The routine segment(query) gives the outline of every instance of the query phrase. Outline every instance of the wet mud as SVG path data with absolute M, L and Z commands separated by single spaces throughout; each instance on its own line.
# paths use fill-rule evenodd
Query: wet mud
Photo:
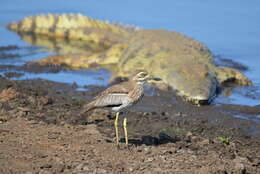
M 12 81 L 0 76 L 0 173 L 78 173 L 202 173 L 260 173 L 260 127 L 259 123 L 248 120 L 233 117 L 234 113 L 252 114 L 259 115 L 260 111 L 259 105 L 254 107 L 234 105 L 211 105 L 199 107 L 185 102 L 171 91 L 163 91 L 153 86 L 146 86 L 144 99 L 126 113 L 122 113 L 120 118 L 121 122 L 124 116 L 128 117 L 129 142 L 131 147 L 125 148 L 122 125 L 120 125 L 120 150 L 114 146 L 114 113 L 108 110 L 102 109 L 95 110 L 84 115 L 79 115 L 83 105 L 104 89 L 103 87 L 87 86 L 88 91 L 75 91 L 76 85 L 63 84 L 39 79 L 31 80 Z M 118 77 L 118 81 L 125 80 Z
M 116 148 L 114 144 L 114 113 L 105 109 L 98 109 L 83 115 L 79 114 L 85 104 L 106 88 L 100 86 L 90 85 L 82 86 L 85 90 L 80 92 L 76 83 L 70 84 L 53 82 L 41 79 L 17 80 L 10 80 L 24 76 L 24 73 L 57 73 L 68 70 L 60 66 L 42 66 L 29 61 L 23 65 L 0 65 L 0 124 L 0 173 L 52 174 L 57 173 L 77 174 L 88 173 L 145 173 L 260 173 L 260 123 L 260 104 L 252 107 L 228 104 L 213 104 L 199 107 L 186 102 L 178 96 L 170 89 L 161 90 L 151 85 L 145 86 L 145 95 L 143 99 L 126 113 L 121 113 L 120 120 L 120 149 Z M 12 46 L 0 47 L 1 58 L 20 57 L 13 52 L 23 48 Z M 124 116 L 128 116 L 129 148 L 124 146 L 125 141 L 123 135 L 122 121 Z M 244 71 L 247 68 L 226 59 L 221 62 L 231 67 Z M 128 79 L 119 77 L 112 80 L 108 86 L 119 83 Z M 234 88 L 228 82 L 225 87 L 227 92 L 221 91 L 228 94 Z

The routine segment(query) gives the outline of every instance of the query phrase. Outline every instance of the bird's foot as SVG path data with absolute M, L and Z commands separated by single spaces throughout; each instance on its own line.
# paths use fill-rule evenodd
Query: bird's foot
M 115 146 L 117 149 L 118 150 L 127 150 L 132 151 L 133 145 L 128 145 L 130 144 L 126 145 L 127 144 L 120 146 L 120 144 L 115 144 Z
M 130 144 L 126 145 L 122 148 L 125 150 L 129 150 L 127 151 L 131 152 L 133 151 L 133 149 L 134 146 L 132 145 L 128 145 Z
M 116 147 L 119 151 L 120 149 L 120 145 L 119 144 L 115 144 Z

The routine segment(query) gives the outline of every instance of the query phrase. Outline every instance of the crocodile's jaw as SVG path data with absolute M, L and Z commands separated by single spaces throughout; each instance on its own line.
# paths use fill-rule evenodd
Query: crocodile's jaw
M 176 73 L 174 70 L 165 77 L 166 81 L 166 83 L 170 85 L 171 87 L 177 91 L 177 95 L 183 97 L 185 101 L 188 101 L 193 103 L 197 105 L 208 104 L 210 103 L 215 96 L 218 84 L 217 80 L 213 75 L 209 74 L 197 73 L 197 69 L 193 69 L 194 72 L 192 77 L 189 76 L 189 73 L 185 75 L 185 74 Z M 194 79 L 192 80 L 186 80 L 190 78 Z
M 190 94 L 182 95 L 184 94 L 180 92 L 176 93 L 184 99 L 184 100 L 192 103 L 198 106 L 203 105 L 210 104 L 215 97 L 216 97 L 216 93 L 214 92 L 217 90 L 213 90 L 209 92 L 211 92 L 211 93 L 207 95 L 208 94 L 192 95 L 188 95 Z

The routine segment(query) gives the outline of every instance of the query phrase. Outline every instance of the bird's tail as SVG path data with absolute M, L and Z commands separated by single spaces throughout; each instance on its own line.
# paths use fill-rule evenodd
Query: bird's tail
M 82 115 L 96 108 L 96 107 L 92 101 L 91 103 L 89 103 L 83 106 L 83 108 L 81 112 L 80 111 L 80 115 Z

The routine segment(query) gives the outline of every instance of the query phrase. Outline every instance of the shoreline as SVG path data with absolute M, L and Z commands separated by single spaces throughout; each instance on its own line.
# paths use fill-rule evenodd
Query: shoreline
M 240 111 L 247 113 L 254 113 L 259 112 L 259 106 L 249 107 L 235 105 L 207 106 L 198 107 L 185 102 L 170 91 L 162 91 L 154 87 L 152 89 L 154 95 L 146 95 L 141 102 L 131 109 L 128 115 L 128 122 L 130 151 L 124 148 L 124 139 L 121 139 L 121 150 L 117 150 L 114 145 L 114 129 L 113 125 L 114 117 L 110 111 L 101 109 L 89 113 L 82 117 L 78 117 L 81 108 L 84 103 L 91 100 L 95 95 L 104 89 L 93 87 L 88 92 L 75 91 L 73 85 L 58 83 L 40 79 L 32 80 L 11 81 L 0 77 L 0 109 L 0 143 L 0 171 L 4 173 L 24 173 L 28 172 L 35 173 L 39 172 L 60 173 L 100 172 L 109 173 L 154 173 L 191 172 L 200 173 L 235 172 L 258 173 L 260 161 L 260 134 L 253 130 L 260 130 L 260 125 L 251 121 L 235 118 L 229 113 Z M 120 135 L 123 135 L 122 128 L 120 128 Z

